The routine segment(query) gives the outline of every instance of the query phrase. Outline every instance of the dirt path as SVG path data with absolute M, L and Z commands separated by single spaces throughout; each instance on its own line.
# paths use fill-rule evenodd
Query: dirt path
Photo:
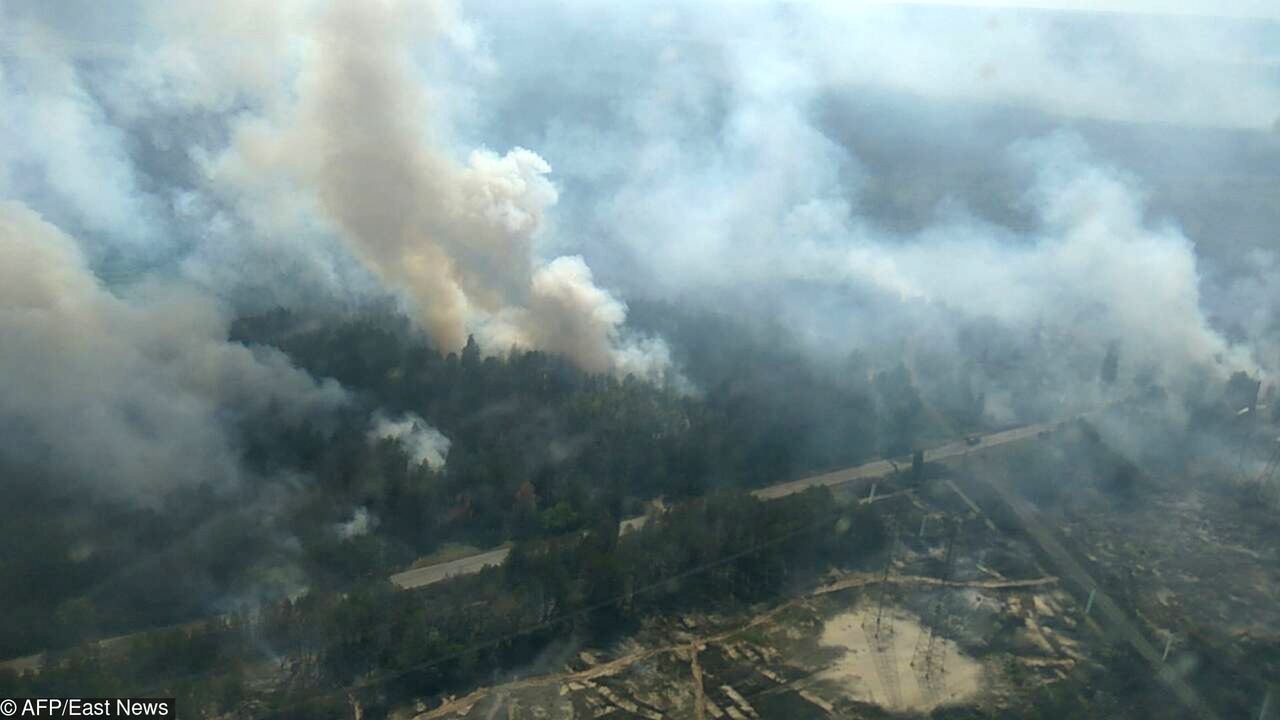
M 694 702 L 695 716 L 696 720 L 705 720 L 704 693 L 704 689 L 702 672 L 698 657 L 701 647 L 697 643 L 693 643 L 690 653 L 691 674 L 693 685 L 695 698 Z
M 579 671 L 548 674 L 517 680 L 497 686 L 483 687 L 431 710 L 415 716 L 414 720 L 430 720 L 468 712 L 478 703 L 496 693 L 507 695 L 516 691 L 549 685 L 582 682 L 613 675 L 639 662 L 670 653 L 692 657 L 691 662 L 695 691 L 698 695 L 702 685 L 701 667 L 697 662 L 697 653 L 709 645 L 720 643 L 753 628 L 772 621 L 778 615 L 786 610 L 806 603 L 812 598 L 854 588 L 866 587 L 884 582 L 902 585 L 911 584 L 995 590 L 1004 589 L 1025 589 L 1058 583 L 1058 578 L 1051 577 L 1017 580 L 950 581 L 921 576 L 890 576 L 887 580 L 882 575 L 854 574 L 815 589 L 804 595 L 782 603 L 732 629 L 686 642 L 651 648 Z M 700 717 L 703 704 L 698 702 Z

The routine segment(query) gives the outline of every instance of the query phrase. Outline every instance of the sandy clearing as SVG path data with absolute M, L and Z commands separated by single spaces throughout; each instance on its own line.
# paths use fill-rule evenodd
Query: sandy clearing
M 845 655 L 820 675 L 825 679 L 835 681 L 846 686 L 851 697 L 899 712 L 926 712 L 942 705 L 962 702 L 976 696 L 983 686 L 983 667 L 981 663 L 963 654 L 954 643 L 941 637 L 934 637 L 933 650 L 942 671 L 934 676 L 940 681 L 925 683 L 922 670 L 912 666 L 914 651 L 925 630 L 917 617 L 902 608 L 886 608 L 880 622 L 880 641 L 875 638 L 876 607 L 864 606 L 833 617 L 824 626 L 820 642 L 824 646 L 846 649 Z

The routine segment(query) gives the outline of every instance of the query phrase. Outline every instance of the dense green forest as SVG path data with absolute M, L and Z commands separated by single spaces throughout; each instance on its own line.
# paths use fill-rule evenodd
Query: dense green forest
M 762 504 L 745 491 L 828 468 L 908 453 L 935 435 L 974 425 L 965 397 L 953 407 L 926 404 L 904 365 L 871 371 L 857 356 L 834 368 L 792 351 L 783 331 L 745 328 L 721 317 L 641 304 L 635 323 L 667 337 L 683 378 L 665 384 L 583 372 L 554 354 L 517 350 L 485 357 L 473 341 L 458 354 L 441 354 L 397 312 L 374 311 L 342 317 L 313 318 L 282 310 L 237 321 L 231 338 L 250 347 L 274 347 L 314 377 L 338 380 L 350 400 L 334 413 L 300 420 L 274 410 L 236 421 L 247 481 L 233 487 L 179 487 L 141 503 L 98 497 L 34 467 L 4 466 L 11 490 L 0 539 L 17 550 L 0 559 L 0 636 L 5 656 L 53 649 L 39 675 L 0 672 L 0 692 L 19 695 L 173 694 L 206 715 L 235 709 L 276 717 L 346 716 L 351 688 L 370 711 L 458 692 L 530 666 L 563 643 L 603 642 L 661 614 L 767 600 L 833 566 L 866 564 L 885 541 L 879 518 L 864 509 L 839 505 L 823 490 Z M 1058 501 L 1048 477 L 1074 473 L 1098 477 L 1118 503 L 1130 502 L 1151 479 L 1086 428 L 1075 450 L 1030 467 L 1024 492 L 1043 505 Z M 505 566 L 414 591 L 396 590 L 386 576 L 453 544 L 485 548 L 505 543 L 513 547 Z M 1236 407 L 1257 403 L 1258 381 L 1237 373 L 1225 390 L 1189 407 L 1199 430 L 1239 423 Z M 423 460 L 407 440 L 374 433 L 381 418 L 418 417 L 448 441 L 437 462 Z M 657 497 L 673 508 L 639 532 L 617 537 L 618 521 L 641 513 Z M 85 641 L 151 629 L 103 646 Z M 1105 458 L 1105 466 L 1077 468 L 1076 458 Z
M 79 649 L 49 662 L 38 676 L 0 673 L 0 692 L 8 695 L 119 694 L 146 692 L 179 695 L 183 706 L 205 715 L 247 708 L 255 715 L 304 718 L 348 716 L 347 692 L 358 692 L 367 708 L 384 710 L 406 701 L 460 690 L 530 663 L 555 643 L 607 640 L 635 627 L 642 618 L 670 611 L 728 607 L 768 599 L 791 584 L 809 580 L 835 563 L 853 564 L 870 559 L 886 540 L 879 518 L 865 507 L 841 508 L 824 489 L 765 503 L 740 492 L 719 492 L 679 507 L 639 531 L 618 538 L 615 517 L 604 516 L 586 533 L 518 543 L 503 567 L 417 591 L 397 591 L 386 580 L 372 580 L 339 592 L 312 593 L 293 601 L 268 602 L 255 614 L 240 613 L 194 627 L 136 636 L 123 647 Z M 267 689 L 252 682 L 272 666 L 282 678 Z
M 1 466 L 11 498 L 0 524 L 0 541 L 16 550 L 0 559 L 0 586 L 7 587 L 0 616 L 0 656 L 8 657 L 259 606 L 266 600 L 383 577 L 450 543 L 485 548 L 512 541 L 557 537 L 593 528 L 603 519 L 642 515 L 646 502 L 660 497 L 673 502 L 719 490 L 750 488 L 911 448 L 926 423 L 918 395 L 902 368 L 870 378 L 866 367 L 824 368 L 792 349 L 780 330 L 759 333 L 724 318 L 653 305 L 637 305 L 636 321 L 667 336 L 685 379 L 660 386 L 635 379 L 585 373 L 556 355 L 522 350 L 484 357 L 473 342 L 460 353 L 441 354 L 396 311 L 374 310 L 342 317 L 311 317 L 284 310 L 241 319 L 232 327 L 232 339 L 252 347 L 273 346 L 315 377 L 337 379 L 351 396 L 343 409 L 325 417 L 300 420 L 272 411 L 235 421 L 248 478 L 237 486 L 179 487 L 141 503 L 98 497 L 37 467 Z M 397 439 L 370 439 L 374 421 L 406 412 L 421 418 L 449 439 L 445 464 L 413 462 L 411 450 Z

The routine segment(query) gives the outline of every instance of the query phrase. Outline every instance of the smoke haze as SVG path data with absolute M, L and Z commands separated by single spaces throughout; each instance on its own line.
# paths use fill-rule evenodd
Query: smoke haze
M 817 362 L 835 364 L 856 350 L 876 369 L 904 361 L 927 396 L 962 382 L 982 396 L 987 420 L 1008 423 L 1084 409 L 1156 382 L 1176 389 L 1243 370 L 1270 378 L 1278 354 L 1273 207 L 1279 102 L 1274 20 L 866 5 L 590 3 L 513 8 L 504 3 L 290 1 L 271 5 L 131 2 L 109 25 L 71 4 L 6 4 L 0 72 L 1 192 L 5 205 L 5 401 L 6 449 L 111 478 L 233 477 L 239 474 L 223 420 L 274 397 L 301 414 L 340 402 L 342 391 L 293 369 L 278 355 L 225 342 L 229 317 L 279 305 L 343 311 L 394 296 L 440 350 L 458 351 L 472 334 L 488 354 L 516 347 L 554 351 L 587 370 L 679 382 L 672 351 L 661 337 L 629 327 L 627 299 L 673 300 L 780 327 Z M 1098 383 L 1098 367 L 1112 346 L 1120 358 L 1118 384 Z M 41 414 L 34 388 L 76 388 Z M 63 434 L 74 416 L 93 432 Z
M 413 413 L 409 413 L 395 420 L 380 416 L 374 418 L 374 425 L 369 434 L 370 440 L 391 440 L 399 442 L 404 446 L 411 466 L 425 465 L 434 470 L 444 467 L 451 442 L 438 430 L 430 426 L 420 417 Z
M 203 483 L 224 487 L 242 480 L 239 453 L 229 427 L 235 418 L 260 414 L 272 405 L 286 422 L 321 416 L 344 402 L 344 393 L 333 381 L 317 382 L 294 367 L 277 351 L 227 343 L 227 319 L 210 299 L 183 287 L 154 282 L 133 287 L 123 296 L 108 291 L 87 269 L 81 253 L 70 238 L 22 204 L 0 203 L 0 372 L 5 380 L 0 402 L 0 426 L 6 460 L 46 467 L 56 476 L 89 483 L 107 495 L 152 497 L 175 486 Z
M 494 24 L 496 64 L 515 75 L 488 82 L 497 110 L 480 125 L 511 141 L 538 147 L 562 177 L 561 224 L 583 235 L 581 250 L 603 280 L 633 295 L 670 298 L 782 322 L 813 355 L 835 359 L 855 350 L 883 367 L 903 358 L 920 370 L 943 355 L 986 395 L 988 416 L 1006 422 L 1079 410 L 1131 391 L 1135 379 L 1183 388 L 1205 376 L 1223 381 L 1232 371 L 1273 372 L 1275 295 L 1262 288 L 1274 232 L 1256 219 L 1270 215 L 1265 198 L 1274 191 L 1277 142 L 1272 127 L 1280 109 L 1269 43 L 1277 32 L 1273 22 L 914 7 L 633 5 L 623 12 L 587 2 L 550 12 L 545 21 L 578 39 L 571 60 L 496 6 L 474 11 Z M 1114 343 L 1124 361 L 1120 388 L 1096 384 L 1098 365 Z M 1019 385 L 1037 388 L 1034 402 L 1008 398 Z M 1231 209 L 1220 186 L 1230 176 L 1239 184 Z M 1017 360 L 994 368 L 996 356 Z

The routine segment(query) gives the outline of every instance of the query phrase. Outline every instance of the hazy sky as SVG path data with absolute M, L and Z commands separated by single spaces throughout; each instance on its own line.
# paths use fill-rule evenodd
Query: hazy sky
M 934 0 L 930 2 L 905 3 L 874 0 L 851 0 L 855 4 L 909 4 L 966 7 L 975 8 L 1014 8 L 1118 13 L 1170 14 L 1216 17 L 1259 18 L 1280 19 L 1280 8 L 1269 0 L 1241 0 L 1226 3 L 1209 0 L 1042 0 L 1023 1 L 1009 0 Z
M 77 388 L 50 405 L 20 388 L 0 387 L 0 426 L 24 430 L 8 451 L 33 457 L 64 445 L 69 463 L 112 449 L 120 478 L 143 473 L 125 460 L 151 457 L 157 473 L 193 448 L 226 478 L 239 473 L 225 419 L 254 408 L 256 396 L 216 379 L 240 375 L 247 386 L 284 388 L 282 403 L 319 412 L 342 401 L 341 391 L 290 367 L 283 357 L 226 341 L 235 315 L 282 305 L 325 314 L 392 297 L 443 350 L 457 350 L 473 333 L 487 353 L 518 346 L 561 352 L 587 370 L 665 379 L 679 376 L 664 338 L 638 334 L 628 323 L 628 301 L 646 297 L 780 323 L 824 361 L 859 351 L 879 365 L 907 362 L 924 388 L 964 381 L 986 394 L 988 417 L 1003 422 L 1084 407 L 1145 381 L 1190 388 L 1240 369 L 1269 373 L 1280 358 L 1275 228 L 1280 93 L 1275 22 L 1231 17 L 1280 17 L 1270 3 L 984 3 L 977 10 L 876 3 L 784 3 L 316 1 L 135 2 L 3 3 L 0 12 L 0 262 L 47 281 L 0 288 L 0 368 L 18 368 L 57 348 L 64 361 L 39 368 L 41 384 Z M 1118 389 L 1100 387 L 1096 368 L 1113 344 L 1123 357 Z M 56 328 L 86 325 L 114 344 L 105 355 Z M 157 322 L 159 297 L 177 305 L 187 322 Z M 186 397 L 181 423 L 166 418 L 165 397 Z M 1162 15 L 1018 11 L 1043 6 Z M 1018 362 L 990 372 L 992 347 Z M 122 379 L 154 376 L 165 383 L 126 385 Z

